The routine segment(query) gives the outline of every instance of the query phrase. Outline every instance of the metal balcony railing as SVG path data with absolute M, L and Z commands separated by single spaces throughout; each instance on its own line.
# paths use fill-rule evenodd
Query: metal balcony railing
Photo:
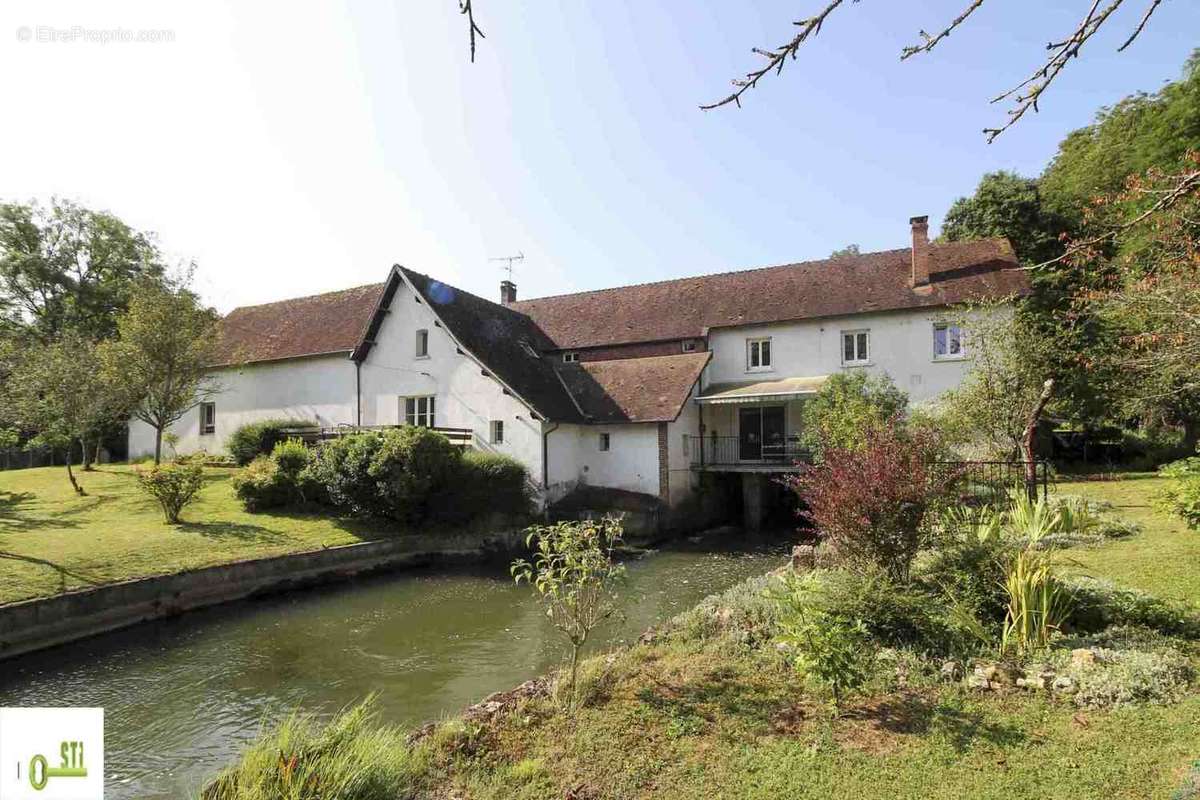
M 693 467 L 702 468 L 723 467 L 745 465 L 768 465 L 777 464 L 781 467 L 789 467 L 798 462 L 808 463 L 811 459 L 811 453 L 799 443 L 798 437 L 791 436 L 778 440 L 769 440 L 765 442 L 746 442 L 735 436 L 685 436 L 685 451 Z

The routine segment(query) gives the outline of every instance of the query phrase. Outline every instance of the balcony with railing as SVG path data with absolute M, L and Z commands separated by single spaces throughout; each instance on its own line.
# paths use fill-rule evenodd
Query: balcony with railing
M 710 435 L 708 436 L 685 436 L 684 449 L 692 468 L 698 470 L 721 471 L 782 472 L 796 470 L 799 465 L 811 462 L 811 452 L 801 445 L 798 436 L 787 436 L 769 437 L 764 440 L 754 436 L 732 436 Z

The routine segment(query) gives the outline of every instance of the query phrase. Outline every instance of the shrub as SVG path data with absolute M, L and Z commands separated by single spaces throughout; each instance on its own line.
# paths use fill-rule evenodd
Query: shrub
M 1059 674 L 1070 678 L 1075 686 L 1073 702 L 1080 707 L 1100 709 L 1145 703 L 1163 704 L 1178 701 L 1187 691 L 1194 674 L 1189 657 L 1168 642 L 1143 632 L 1125 629 L 1111 629 L 1092 639 L 1070 640 L 1052 652 L 1050 661 Z M 1095 663 L 1077 662 L 1070 657 L 1073 647 L 1088 647 L 1095 655 Z
M 320 500 L 323 496 L 323 488 L 312 474 L 313 453 L 302 442 L 293 439 L 276 445 L 271 455 L 258 457 L 234 476 L 233 485 L 235 492 L 248 511 L 255 512 L 273 508 L 302 505 Z
M 378 725 L 372 699 L 359 706 L 344 711 L 327 724 L 321 724 L 315 717 L 297 713 L 287 718 L 273 731 L 263 733 L 242 755 L 237 763 L 224 771 L 201 792 L 202 800 L 263 800 L 267 798 L 367 800 L 416 797 L 424 785 L 431 760 L 427 747 L 409 747 L 401 730 Z
M 316 480 L 320 482 L 332 504 L 357 514 L 379 516 L 386 516 L 386 509 L 382 506 L 377 482 L 369 473 L 369 468 L 383 441 L 383 435 L 376 433 L 360 433 L 324 442 L 316 449 L 312 472 Z
M 174 461 L 181 464 L 195 464 L 207 467 L 231 467 L 236 466 L 236 462 L 229 456 L 222 454 L 213 454 L 203 450 L 199 450 L 189 454 L 177 456 Z
M 1189 607 L 1167 601 L 1135 589 L 1119 587 L 1108 581 L 1091 578 L 1075 578 L 1067 584 L 1073 600 L 1073 609 L 1069 619 L 1071 626 L 1078 631 L 1091 632 L 1100 631 L 1113 625 L 1134 625 L 1146 627 L 1165 634 L 1200 639 L 1200 617 Z
M 902 431 L 895 419 L 879 428 L 861 449 L 829 448 L 824 453 L 823 461 L 783 480 L 808 506 L 803 516 L 815 525 L 821 536 L 832 543 L 840 555 L 853 564 L 878 566 L 897 582 L 907 582 L 913 559 L 926 541 L 925 513 L 942 500 L 957 476 L 929 464 L 940 447 L 937 438 L 930 430 Z
M 802 439 L 806 447 L 819 455 L 827 448 L 846 450 L 860 449 L 868 442 L 872 431 L 882 427 L 903 414 L 909 399 L 887 376 L 869 375 L 863 372 L 843 372 L 831 375 L 812 400 L 805 404 L 803 414 Z
M 167 524 L 176 524 L 180 522 L 180 513 L 195 497 L 202 487 L 203 479 L 203 468 L 197 464 L 163 463 L 147 471 L 137 470 L 138 485 L 161 505 Z
M 521 463 L 507 456 L 477 451 L 466 451 L 457 464 L 451 486 L 434 494 L 430 499 L 429 513 L 431 518 L 444 522 L 460 522 L 476 518 L 489 513 L 523 516 L 529 513 L 531 506 L 528 471 Z
M 1183 519 L 1189 528 L 1200 531 L 1200 457 L 1192 457 L 1160 467 L 1159 474 L 1172 480 L 1171 484 L 1156 495 L 1156 504 L 1162 509 Z
M 245 424 L 236 429 L 230 437 L 226 446 L 230 454 L 238 466 L 246 466 L 259 455 L 269 455 L 277 444 L 286 438 L 285 429 L 303 427 L 315 427 L 316 423 L 304 420 L 278 418 L 263 420 Z
M 776 635 L 779 604 L 768 595 L 767 590 L 772 580 L 768 575 L 752 577 L 720 593 L 708 596 L 694 607 L 669 620 L 661 629 L 662 634 L 687 642 L 699 642 L 718 640 L 740 647 L 755 649 Z
M 816 574 L 800 577 L 789 575 L 778 589 L 780 642 L 791 650 L 794 667 L 803 677 L 828 687 L 831 692 L 835 711 L 840 712 L 842 699 L 849 693 L 861 689 L 871 675 L 875 652 L 864 618 L 844 614 L 841 609 L 832 609 L 822 601 L 825 589 Z
M 424 427 L 406 426 L 385 433 L 367 468 L 367 475 L 376 483 L 379 505 L 386 515 L 401 522 L 416 523 L 429 519 L 429 506 L 435 494 L 444 493 L 457 494 L 456 480 L 459 476 L 462 453 L 444 435 Z
M 973 537 L 946 542 L 926 559 L 919 570 L 917 580 L 931 596 L 940 598 L 954 613 L 950 619 L 952 627 L 963 628 L 962 634 L 970 634 L 971 618 L 977 622 L 983 635 L 975 638 L 994 640 L 999 637 L 1008 606 L 1008 599 L 1005 590 L 1006 566 L 1013 554 L 1011 545 L 997 536 L 981 540 Z

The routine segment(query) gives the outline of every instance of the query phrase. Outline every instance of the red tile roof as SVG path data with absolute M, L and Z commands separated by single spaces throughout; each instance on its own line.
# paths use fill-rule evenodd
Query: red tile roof
M 384 288 L 384 284 L 374 284 L 324 294 L 235 309 L 222 319 L 220 326 L 221 337 L 218 358 L 214 363 L 219 365 L 276 360 L 324 354 L 349 353 L 359 346 Z
M 559 373 L 573 398 L 588 421 L 598 423 L 656 422 L 676 420 L 711 356 L 709 352 L 687 354 L 565 364 L 559 367 Z
M 559 349 L 700 337 L 712 328 L 766 323 L 876 311 L 943 306 L 966 301 L 1029 294 L 1029 281 L 1007 241 L 996 239 L 931 245 L 931 280 L 929 289 L 914 290 L 911 286 L 911 248 L 652 283 L 520 301 L 509 307 L 531 317 Z

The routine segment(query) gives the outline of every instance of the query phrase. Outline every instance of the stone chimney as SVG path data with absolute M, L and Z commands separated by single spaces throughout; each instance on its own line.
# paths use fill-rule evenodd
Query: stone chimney
M 517 298 L 517 288 L 515 283 L 509 280 L 503 280 L 500 285 L 500 290 L 501 304 L 508 305 L 516 302 Z
M 917 216 L 910 219 L 912 234 L 912 286 L 917 287 L 928 286 L 930 275 L 930 251 L 928 235 L 928 216 Z

